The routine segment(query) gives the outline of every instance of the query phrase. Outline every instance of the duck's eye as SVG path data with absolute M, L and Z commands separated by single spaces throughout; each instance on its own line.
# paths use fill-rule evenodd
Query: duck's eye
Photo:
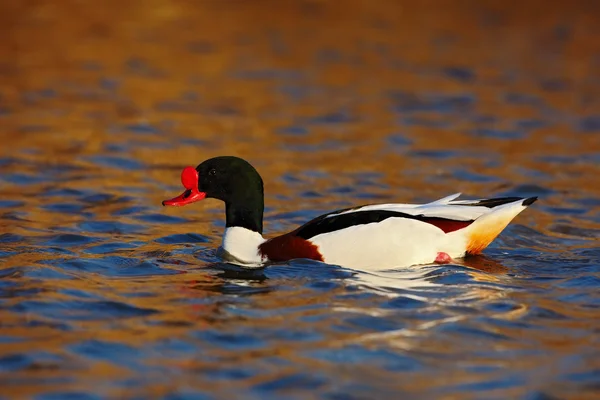
M 216 175 L 216 169 L 212 169 L 209 171 L 209 175 Z

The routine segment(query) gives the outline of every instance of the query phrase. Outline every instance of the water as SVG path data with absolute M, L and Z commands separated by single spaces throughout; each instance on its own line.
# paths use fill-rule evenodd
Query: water
M 69 399 L 124 398 L 205 399 L 220 398 L 521 398 L 526 399 L 591 398 L 600 391 L 600 189 L 596 183 L 600 170 L 600 30 L 592 5 L 523 5 L 518 11 L 495 5 L 406 5 L 353 3 L 343 9 L 326 2 L 300 2 L 283 7 L 274 3 L 198 2 L 109 3 L 101 9 L 77 3 L 12 4 L 11 23 L 1 25 L 10 46 L 2 47 L 0 114 L 0 393 L 7 398 Z M 184 208 L 162 208 L 161 201 L 179 193 L 181 168 L 224 153 L 244 157 L 255 165 L 266 181 L 266 236 L 286 231 L 323 212 L 368 202 L 425 202 L 459 191 L 468 196 L 540 196 L 540 200 L 517 218 L 483 255 L 458 264 L 366 273 L 300 260 L 248 274 L 225 270 L 214 254 L 224 226 L 223 205 L 209 200 Z

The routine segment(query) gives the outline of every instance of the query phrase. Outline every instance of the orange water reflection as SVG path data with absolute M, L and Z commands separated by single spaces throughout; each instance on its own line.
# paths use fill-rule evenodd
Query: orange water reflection
M 2 394 L 23 397 L 58 391 L 91 392 L 100 396 L 158 398 L 179 390 L 214 392 L 223 398 L 276 396 L 306 398 L 341 392 L 374 395 L 519 397 L 534 393 L 590 398 L 597 386 L 568 376 L 598 370 L 597 343 L 597 287 L 587 285 L 599 270 L 583 275 L 584 287 L 569 287 L 568 281 L 588 264 L 598 266 L 599 190 L 594 180 L 599 172 L 600 27 L 594 2 L 522 2 L 517 8 L 500 1 L 479 2 L 323 1 L 150 1 L 115 2 L 3 2 L 0 8 L 4 46 L 0 46 L 0 200 L 0 234 L 10 234 L 0 244 L 2 291 L 0 365 L 6 365 Z M 544 198 L 521 216 L 485 258 L 465 259 L 463 268 L 426 273 L 372 276 L 329 270 L 321 277 L 315 266 L 291 265 L 252 280 L 231 278 L 210 267 L 221 235 L 221 205 L 211 200 L 185 209 L 161 209 L 160 201 L 179 190 L 180 168 L 223 153 L 245 157 L 257 167 L 266 182 L 267 234 L 285 231 L 320 211 L 373 201 L 426 201 L 459 191 L 471 196 L 534 192 Z M 164 237 L 196 231 L 196 242 L 164 243 Z M 101 253 L 96 245 L 129 245 Z M 104 270 L 108 254 L 114 256 L 114 264 Z M 432 288 L 443 284 L 446 297 Z

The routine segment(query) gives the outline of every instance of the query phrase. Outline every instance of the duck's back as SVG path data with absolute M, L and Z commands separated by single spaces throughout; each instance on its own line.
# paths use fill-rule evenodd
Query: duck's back
M 515 216 L 535 200 L 515 197 L 477 200 L 456 200 L 460 193 L 426 204 L 383 204 L 369 205 L 337 211 L 320 216 L 284 236 L 286 240 L 274 239 L 265 243 L 267 257 L 269 248 L 278 250 L 283 255 L 285 246 L 293 241 L 311 249 L 312 258 L 319 259 L 328 263 L 363 269 L 382 269 L 435 262 L 438 253 L 446 253 L 453 258 L 463 257 L 467 253 L 476 254 L 485 248 L 506 226 Z

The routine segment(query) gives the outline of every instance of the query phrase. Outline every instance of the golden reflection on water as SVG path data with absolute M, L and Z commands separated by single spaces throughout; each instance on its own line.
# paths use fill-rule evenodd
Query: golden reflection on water
M 0 232 L 25 236 L 27 243 L 9 244 L 1 267 L 16 286 L 1 310 L 2 335 L 17 339 L 0 343 L 0 355 L 45 351 L 60 357 L 11 372 L 9 394 L 22 397 L 54 390 L 91 391 L 102 395 L 160 397 L 180 388 L 212 389 L 227 398 L 290 374 L 314 370 L 334 380 L 319 387 L 334 390 L 360 378 L 384 397 L 399 391 L 415 395 L 438 389 L 467 398 L 474 394 L 455 385 L 479 382 L 499 374 L 498 369 L 528 376 L 528 382 L 484 392 L 511 398 L 537 390 L 576 398 L 594 390 L 551 383 L 556 374 L 579 372 L 551 364 L 570 354 L 581 354 L 577 368 L 598 369 L 598 361 L 587 354 L 598 342 L 590 333 L 575 339 L 566 333 L 598 330 L 596 309 L 565 303 L 551 293 L 515 288 L 512 278 L 533 275 L 535 270 L 593 246 L 598 240 L 598 187 L 592 183 L 599 171 L 600 134 L 580 131 L 580 119 L 598 114 L 600 34 L 595 3 L 523 2 L 516 9 L 503 2 L 353 2 L 315 1 L 196 2 L 152 0 L 88 4 L 84 2 L 5 2 L 0 6 L 4 46 L 0 46 L 0 127 L 2 174 L 23 177 L 2 181 L 1 199 L 25 204 L 1 211 Z M 534 185 L 548 195 L 514 222 L 531 230 L 503 240 L 496 254 L 522 247 L 540 258 L 481 258 L 463 261 L 471 286 L 462 293 L 431 299 L 415 290 L 437 284 L 419 276 L 414 280 L 358 275 L 321 292 L 309 287 L 313 270 L 290 272 L 261 281 L 233 280 L 201 265 L 198 259 L 214 258 L 209 250 L 157 243 L 156 239 L 193 231 L 208 237 L 208 249 L 218 246 L 222 205 L 212 200 L 186 209 L 161 209 L 160 200 L 179 191 L 180 168 L 225 153 L 251 160 L 266 181 L 267 234 L 288 230 L 307 217 L 285 214 L 300 211 L 325 211 L 341 206 L 378 201 L 426 201 L 460 191 L 470 196 L 485 196 Z M 92 272 L 45 261 L 59 259 L 102 259 L 106 253 L 46 253 L 52 239 L 66 228 L 101 241 L 136 243 L 135 254 L 140 262 L 161 260 L 161 275 L 122 276 L 114 271 Z M 368 363 L 338 363 L 309 355 L 313 351 L 357 345 L 373 349 L 398 349 L 421 366 L 399 372 Z M 306 341 L 270 332 L 256 348 L 237 349 L 213 343 L 199 333 L 210 331 L 240 335 L 288 326 L 319 337 Z M 131 359 L 149 368 L 144 374 L 122 362 L 81 357 L 72 347 L 87 340 L 102 340 L 132 347 Z M 352 297 L 349 287 L 357 283 L 374 296 L 414 296 L 427 304 L 411 316 L 382 306 L 380 297 Z M 148 313 L 142 316 L 114 318 L 109 314 L 87 319 L 86 301 L 95 299 L 128 305 Z M 89 201 L 77 212 L 57 212 L 47 206 L 75 203 L 68 190 L 107 194 L 106 199 Z M 58 317 L 18 311 L 24 299 L 65 305 Z M 399 326 L 378 333 L 347 321 L 351 315 L 388 319 Z M 91 219 L 141 225 L 137 231 L 95 232 L 83 224 Z M 485 129 L 515 133 L 515 121 L 543 121 L 542 125 L 509 139 L 471 132 Z M 545 320 L 538 330 L 518 325 L 539 309 L 570 317 Z M 212 379 L 210 371 L 242 366 L 259 373 L 238 379 Z M 186 219 L 178 223 L 162 223 L 155 217 L 141 221 L 132 214 L 117 215 L 126 207 L 144 207 L 143 213 Z M 184 358 L 155 344 L 185 339 L 195 346 Z M 564 215 L 552 210 L 573 207 L 576 199 L 591 205 L 582 215 Z M 116 387 L 104 383 L 142 375 L 134 387 Z M 280 395 L 318 396 L 307 388 L 282 389 Z M 27 273 L 43 270 L 56 274 L 55 279 L 32 279 Z M 221 296 L 239 288 L 258 290 L 251 295 Z M 472 339 L 481 331 L 499 335 L 496 341 Z M 458 101 L 428 108 L 428 103 L 439 97 Z M 281 134 L 282 130 L 301 126 L 308 134 Z M 488 308 L 501 301 L 515 305 L 503 311 Z M 517 354 L 516 359 L 497 358 L 492 351 Z M 403 145 L 389 140 L 396 134 L 409 141 Z M 418 314 L 437 315 L 441 317 L 420 321 Z M 550 156 L 562 157 L 567 162 L 548 162 Z M 34 379 L 35 384 L 15 384 L 21 379 Z M 556 240 L 550 243 L 536 237 L 538 233 Z M 477 333 L 466 336 L 463 326 Z

